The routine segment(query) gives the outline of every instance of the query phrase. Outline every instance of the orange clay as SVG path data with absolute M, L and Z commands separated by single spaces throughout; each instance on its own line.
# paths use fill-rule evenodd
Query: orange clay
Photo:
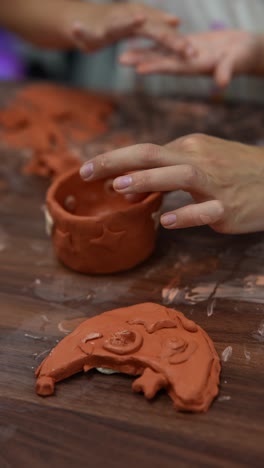
M 71 145 L 85 143 L 108 131 L 108 120 L 113 110 L 113 102 L 108 98 L 84 91 L 61 87 L 49 84 L 39 84 L 25 87 L 18 92 L 15 99 L 8 108 L 0 111 L 0 125 L 3 131 L 3 139 L 7 145 L 14 148 L 21 149 L 27 148 L 33 150 L 33 158 L 24 169 L 24 172 L 44 176 L 56 176 L 71 168 L 75 167 L 80 164 L 79 159 L 71 153 Z
M 77 169 L 73 169 L 57 178 L 52 184 L 47 192 L 46 205 L 46 212 L 53 221 L 53 225 L 51 235 L 56 254 L 65 265 L 79 272 L 94 274 L 107 274 L 127 270 L 141 263 L 151 255 L 155 247 L 159 216 L 159 211 L 162 201 L 161 193 L 152 193 L 145 196 L 143 200 L 133 204 L 112 189 L 112 180 L 106 180 L 87 183 L 82 180 Z
M 64 338 L 50 353 L 36 371 L 36 393 L 44 397 L 54 394 L 55 384 L 81 371 L 87 372 L 94 368 L 109 369 L 131 375 L 136 377 L 132 385 L 133 392 L 143 392 L 147 399 L 152 399 L 163 387 L 171 398 L 176 409 L 180 411 L 206 412 L 219 391 L 220 361 L 212 341 L 204 330 L 194 322 L 186 318 L 181 312 L 153 303 L 145 303 L 106 312 L 93 317 L 83 322 L 69 335 Z

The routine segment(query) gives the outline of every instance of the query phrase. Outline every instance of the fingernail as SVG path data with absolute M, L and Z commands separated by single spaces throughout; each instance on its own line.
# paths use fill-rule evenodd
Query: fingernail
M 166 214 L 161 217 L 161 222 L 164 226 L 168 226 L 176 223 L 176 215 L 174 214 Z
M 113 185 L 115 189 L 120 190 L 128 188 L 132 183 L 132 177 L 130 176 L 124 176 L 116 178 Z
M 90 178 L 94 171 L 94 167 L 93 163 L 87 163 L 82 166 L 80 170 L 80 176 L 85 180 L 86 180 Z

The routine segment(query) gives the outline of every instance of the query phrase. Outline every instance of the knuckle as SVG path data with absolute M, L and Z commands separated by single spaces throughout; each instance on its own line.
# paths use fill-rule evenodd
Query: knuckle
M 200 226 L 202 223 L 200 216 L 197 215 L 194 210 L 191 210 L 190 217 L 190 221 L 192 226 Z
M 160 158 L 160 147 L 157 145 L 149 143 L 147 143 L 142 145 L 142 161 L 144 165 L 148 167 L 154 165 L 159 162 Z
M 188 135 L 183 137 L 179 139 L 179 144 L 182 151 L 191 152 L 191 153 L 195 153 L 199 152 L 205 140 L 205 135 L 198 133 L 190 135 Z
M 103 170 L 107 170 L 111 168 L 111 156 L 110 158 L 108 154 L 107 156 L 106 154 L 101 156 L 96 160 L 95 158 L 95 162 L 97 162 L 97 167 Z
M 151 179 L 149 175 L 145 173 L 141 173 L 143 174 L 138 174 L 138 175 L 134 177 L 134 188 L 135 192 L 139 192 L 139 193 L 143 191 L 147 191 L 151 189 Z
M 205 221 L 205 217 L 203 220 L 201 217 L 199 213 L 198 211 L 197 213 L 196 207 L 197 206 L 193 205 L 189 207 L 188 208 L 188 215 L 186 212 L 186 221 L 189 226 L 200 226 L 204 224 L 206 224 Z
M 184 168 L 182 176 L 182 181 L 184 186 L 186 187 L 190 187 L 195 186 L 197 181 L 198 175 L 198 170 L 192 165 L 185 165 Z

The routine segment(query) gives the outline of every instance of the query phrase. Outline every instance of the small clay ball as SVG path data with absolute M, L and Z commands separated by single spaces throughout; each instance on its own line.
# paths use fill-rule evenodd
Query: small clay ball
M 64 206 L 67 211 L 73 213 L 75 211 L 76 207 L 76 198 L 74 196 L 70 195 L 69 196 L 68 195 L 64 201 Z

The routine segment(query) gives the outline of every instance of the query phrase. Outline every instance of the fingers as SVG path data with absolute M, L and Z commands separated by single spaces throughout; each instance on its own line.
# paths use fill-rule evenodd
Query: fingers
M 150 39 L 154 41 L 158 44 L 167 47 L 171 50 L 179 52 L 183 51 L 185 46 L 176 31 L 171 26 L 149 21 L 151 22 L 146 22 L 143 26 L 136 31 L 135 35 L 139 37 L 144 37 Z
M 177 74 L 179 75 L 187 73 L 191 73 L 190 65 L 183 60 L 175 57 L 175 58 L 163 56 L 143 62 L 142 62 L 136 67 L 138 74 L 151 74 L 156 73 L 163 74 Z
M 162 14 L 164 21 L 168 24 L 172 26 L 179 26 L 181 23 L 181 19 L 175 15 L 168 13 L 166 13 L 162 12 Z
M 233 56 L 232 56 L 226 55 L 228 56 L 223 57 L 216 67 L 214 77 L 217 84 L 220 88 L 224 88 L 228 86 L 230 83 L 232 78 L 234 66 L 234 60 Z
M 109 44 L 119 39 L 124 37 L 128 37 L 132 35 L 136 29 L 144 23 L 145 19 L 142 15 L 136 16 L 123 18 L 115 17 L 111 20 L 111 24 L 107 27 L 99 29 L 87 28 L 84 23 L 78 22 L 74 22 L 71 33 L 74 44 L 81 50 L 86 51 L 93 50 L 105 44 Z
M 75 46 L 82 51 L 89 51 L 93 50 L 99 46 L 100 46 L 103 40 L 103 35 L 101 32 L 97 31 L 93 31 L 93 32 L 86 28 L 85 25 L 79 22 L 75 22 L 72 28 L 72 38 Z
M 172 33 L 174 34 L 165 34 L 160 36 L 159 42 L 161 45 L 183 56 L 188 57 L 192 56 L 195 52 L 195 50 L 184 36 L 181 35 L 176 33 Z
M 145 21 L 145 17 L 142 15 L 138 15 L 133 17 L 125 16 L 127 17 L 117 15 L 111 19 L 111 22 L 107 28 L 106 33 L 106 38 L 115 40 L 120 39 L 124 37 L 128 37 L 134 33 L 138 27 L 142 25 Z
M 172 153 L 165 148 L 157 145 L 149 144 L 141 144 L 119 149 L 100 155 L 84 164 L 81 168 L 80 173 L 81 177 L 85 180 L 96 180 L 107 177 L 120 175 L 129 172 L 160 167 L 170 166 L 188 162 L 187 156 L 175 151 Z
M 165 192 L 177 190 L 183 190 L 191 192 L 201 192 L 205 189 L 206 183 L 204 175 L 197 169 L 190 165 L 184 164 L 179 166 L 167 167 L 161 167 L 133 173 L 116 178 L 113 183 L 113 189 L 122 194 L 129 194 L 161 191 Z
M 144 24 L 139 28 L 135 31 L 134 35 L 140 37 L 144 37 L 150 39 L 154 41 L 158 44 L 174 52 L 176 52 L 184 56 L 192 55 L 193 51 L 193 48 L 187 38 L 176 31 L 174 27 L 161 21 L 161 18 L 147 18 Z
M 175 27 L 179 26 L 181 20 L 176 16 L 148 6 L 144 6 L 142 10 L 142 5 L 133 5 L 131 6 L 134 11 L 142 11 L 146 17 L 146 21 L 142 27 L 137 30 L 136 35 L 146 37 L 153 40 L 159 44 L 169 48 L 169 49 L 187 56 L 192 52 L 190 45 L 186 38 L 176 33 Z
M 175 14 L 169 13 L 157 8 L 154 8 L 150 6 L 142 4 L 131 4 L 133 3 L 129 4 L 130 12 L 133 13 L 143 14 L 146 18 L 147 20 L 151 21 L 155 21 L 158 23 L 166 23 L 167 25 L 174 26 L 174 27 L 180 25 L 181 21 L 181 19 L 177 16 Z M 124 9 L 124 13 L 127 14 L 127 5 L 125 5 Z
M 205 225 L 209 225 L 211 226 L 218 222 L 222 220 L 224 216 L 224 208 L 221 202 L 217 200 L 213 200 L 202 203 L 189 205 L 166 214 L 162 215 L 161 219 L 161 223 L 164 227 L 168 229 L 172 229 L 192 227 Z
M 158 56 L 160 56 L 160 51 L 157 47 L 153 47 L 151 48 L 134 48 L 127 51 L 120 55 L 119 60 L 119 61 L 122 65 L 131 66 L 137 65 L 142 62 L 154 59 Z
M 159 73 L 174 74 L 193 74 L 199 71 L 199 64 L 196 57 L 185 58 L 179 55 L 177 55 L 160 48 L 155 47 L 146 49 L 143 48 L 139 49 L 132 49 L 121 55 L 119 59 L 120 63 L 126 66 L 135 66 L 138 73 L 143 74 Z
M 182 65 L 185 69 L 188 64 L 189 68 L 193 62 L 188 63 L 182 56 L 176 55 L 171 52 L 167 49 L 155 46 L 156 47 L 144 48 L 136 48 L 130 49 L 119 56 L 119 61 L 122 65 L 129 66 L 137 66 L 143 63 L 151 64 L 153 62 L 160 62 L 168 60 L 172 63 L 177 65 L 177 63 Z M 197 55 L 196 51 L 191 44 L 185 44 L 188 51 L 188 57 L 189 61 L 193 56 L 194 51 L 196 56 Z
M 202 192 L 206 188 L 207 182 L 205 175 L 201 171 L 190 164 L 187 164 L 188 156 L 179 157 L 177 163 L 177 156 L 163 148 L 153 145 L 148 145 L 151 149 L 144 153 L 144 145 L 136 145 L 136 146 L 123 149 L 110 153 L 100 156 L 82 166 L 80 173 L 81 177 L 85 180 L 95 180 L 119 174 L 127 174 L 115 179 L 113 183 L 113 189 L 122 194 L 134 194 L 158 191 L 171 191 L 180 189 L 188 191 Z M 140 171 L 131 173 L 129 172 L 141 170 Z M 151 167 L 150 170 L 145 168 Z

